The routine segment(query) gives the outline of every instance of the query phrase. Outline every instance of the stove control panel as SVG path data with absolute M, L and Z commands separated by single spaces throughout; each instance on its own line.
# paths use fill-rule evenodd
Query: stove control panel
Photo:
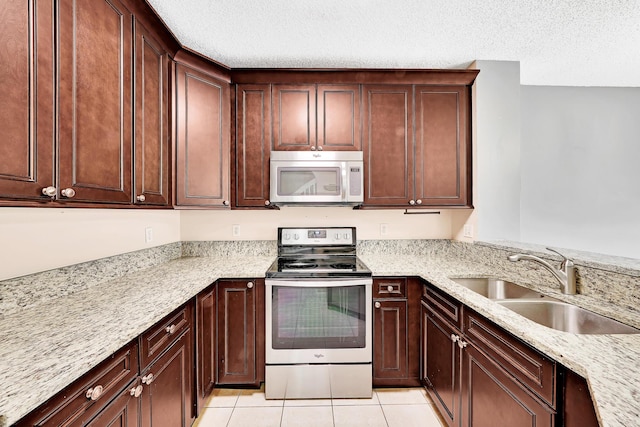
M 278 239 L 280 245 L 300 245 L 309 246 L 340 245 L 356 245 L 355 227 L 327 227 L 325 228 L 278 228 Z

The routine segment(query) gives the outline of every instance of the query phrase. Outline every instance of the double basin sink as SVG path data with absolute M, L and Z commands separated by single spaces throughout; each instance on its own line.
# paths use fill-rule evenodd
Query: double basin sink
M 493 300 L 497 303 L 541 325 L 564 332 L 579 334 L 638 334 L 640 330 L 617 321 L 582 308 L 556 299 L 508 281 L 492 278 L 479 278 L 451 278 L 451 280 L 468 289 Z

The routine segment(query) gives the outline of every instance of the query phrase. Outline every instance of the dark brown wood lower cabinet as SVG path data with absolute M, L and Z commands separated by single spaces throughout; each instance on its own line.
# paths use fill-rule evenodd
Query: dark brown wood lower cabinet
M 423 354 L 422 380 L 430 396 L 438 408 L 440 413 L 449 426 L 460 426 L 460 350 L 452 337 L 460 333 L 447 322 L 443 321 L 440 317 L 436 315 L 428 308 L 427 303 L 423 301 L 421 316 L 422 320 Z
M 117 397 L 98 415 L 88 423 L 81 425 L 88 427 L 137 427 L 139 422 L 140 405 L 139 402 L 140 396 L 137 397 L 130 391 L 139 385 L 139 380 L 130 385 Z
M 373 361 L 373 372 L 374 386 L 384 385 L 384 380 L 393 379 L 403 379 L 407 377 L 408 373 L 407 324 L 407 300 L 374 300 L 373 321 L 374 344 Z
M 565 378 L 563 390 L 564 412 L 564 421 L 563 425 L 566 427 L 598 427 L 599 423 L 591 397 L 587 382 L 585 379 L 569 370 L 564 373 Z
M 462 356 L 461 389 L 462 403 L 461 407 L 462 413 L 461 426 L 483 427 L 507 426 L 518 427 L 549 427 L 554 425 L 555 411 L 538 399 L 534 397 L 510 375 L 472 345 L 468 345 L 460 351 Z
M 218 376 L 217 383 L 223 385 L 251 385 L 258 386 L 264 378 L 264 280 L 248 280 L 220 280 L 217 285 L 218 345 Z M 258 331 L 262 339 L 258 338 Z
M 197 319 L 196 352 L 197 374 L 197 413 L 199 414 L 206 398 L 210 393 L 215 385 L 216 377 L 216 363 L 217 359 L 216 350 L 216 288 L 215 284 L 200 293 L 197 297 L 197 302 L 196 315 Z
M 148 369 L 141 373 L 144 390 L 141 396 L 141 427 L 180 427 L 190 426 L 195 418 L 193 407 L 193 361 L 192 330 L 188 329 L 166 352 L 150 365 Z

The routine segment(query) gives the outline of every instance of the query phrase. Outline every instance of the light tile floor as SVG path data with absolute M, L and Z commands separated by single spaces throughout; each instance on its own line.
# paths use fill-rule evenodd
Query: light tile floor
M 263 389 L 257 390 L 215 389 L 203 412 L 193 427 L 249 427 L 299 426 L 310 427 L 357 427 L 361 426 L 382 427 L 440 427 L 444 426 L 425 391 L 421 388 L 384 389 L 375 389 L 371 399 L 335 399 L 299 400 L 266 400 Z

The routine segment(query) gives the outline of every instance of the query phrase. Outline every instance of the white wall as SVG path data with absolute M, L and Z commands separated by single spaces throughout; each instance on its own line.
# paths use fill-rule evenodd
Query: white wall
M 520 133 L 521 125 L 520 104 L 520 71 L 519 62 L 503 61 L 477 61 L 470 67 L 481 70 L 475 82 L 473 94 L 474 110 L 473 120 L 474 132 L 473 139 L 474 159 L 474 203 L 477 240 L 512 240 L 516 241 L 520 239 Z
M 521 206 L 521 241 L 640 259 L 640 88 L 552 87 L 522 86 L 522 183 Z
M 180 237 L 180 212 L 168 210 L 90 209 L 26 208 L 0 208 L 0 280 L 6 279 L 123 253 L 179 241 Z M 145 243 L 145 230 L 149 226 L 153 232 L 153 240 L 149 243 Z
M 218 211 L 186 210 L 181 212 L 181 237 L 183 241 L 197 240 L 275 240 L 277 236 L 277 228 L 281 226 L 356 226 L 358 240 L 377 239 L 449 239 L 453 236 L 454 215 L 461 215 L 450 210 L 436 210 L 441 214 L 415 215 L 403 215 L 404 210 L 357 210 L 341 207 L 284 207 L 279 210 L 248 210 Z M 232 236 L 233 224 L 240 225 L 240 236 Z M 386 224 L 387 234 L 382 236 L 379 224 Z M 457 221 L 454 226 L 460 226 Z

